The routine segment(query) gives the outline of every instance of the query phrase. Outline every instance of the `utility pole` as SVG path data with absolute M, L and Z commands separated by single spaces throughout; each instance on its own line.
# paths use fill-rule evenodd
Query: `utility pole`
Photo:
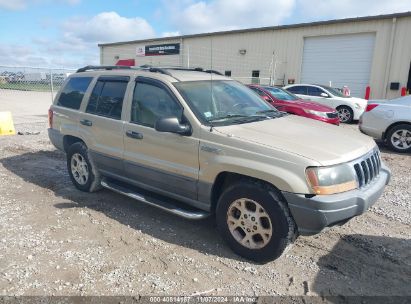
M 270 78 L 269 85 L 272 86 L 275 84 L 275 80 L 276 66 L 277 63 L 275 57 L 275 52 L 274 50 L 271 57 L 270 70 Z

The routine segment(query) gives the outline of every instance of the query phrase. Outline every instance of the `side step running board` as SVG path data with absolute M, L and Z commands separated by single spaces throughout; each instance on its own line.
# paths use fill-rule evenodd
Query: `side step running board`
M 190 207 L 188 206 L 185 208 L 176 204 L 173 199 L 167 199 L 167 202 L 155 197 L 157 195 L 153 194 L 151 197 L 149 194 L 143 194 L 147 192 L 142 189 L 140 193 L 135 187 L 127 185 L 121 182 L 114 181 L 107 179 L 103 179 L 101 183 L 102 187 L 106 188 L 113 191 L 124 195 L 144 203 L 148 205 L 156 207 L 165 211 L 187 219 L 194 220 L 198 220 L 206 218 L 210 215 L 208 212 Z

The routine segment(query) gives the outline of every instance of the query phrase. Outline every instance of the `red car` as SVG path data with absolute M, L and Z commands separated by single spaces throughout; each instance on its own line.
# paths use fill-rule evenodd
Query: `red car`
M 295 95 L 283 89 L 277 87 L 254 85 L 248 85 L 249 88 L 258 93 L 261 97 L 279 110 L 288 113 L 306 117 L 332 124 L 339 125 L 340 121 L 339 120 L 338 114 L 335 109 L 316 103 L 301 99 Z

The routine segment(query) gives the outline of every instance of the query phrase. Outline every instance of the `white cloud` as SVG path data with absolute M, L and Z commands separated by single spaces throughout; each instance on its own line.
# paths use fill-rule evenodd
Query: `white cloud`
M 52 0 L 0 0 L 0 9 L 13 10 L 22 10 L 33 4 L 49 4 L 53 2 Z M 58 2 L 65 4 L 73 5 L 77 5 L 82 1 L 80 0 L 58 0 Z
M 103 12 L 91 18 L 73 18 L 64 23 L 64 27 L 66 38 L 77 39 L 81 41 L 89 43 L 92 42 L 109 42 L 140 39 L 147 38 L 156 36 L 154 30 L 148 22 L 144 19 L 139 17 L 131 18 L 122 17 L 115 12 Z
M 173 31 L 169 32 L 164 32 L 160 35 L 163 37 L 170 37 L 179 36 L 182 34 L 178 31 Z
M 126 18 L 121 16 L 114 12 L 104 12 L 90 18 L 78 17 L 67 20 L 60 26 L 57 38 L 51 38 L 35 37 L 31 39 L 32 44 L 30 48 L 13 45 L 0 45 L 0 64 L 44 66 L 65 67 L 76 67 L 88 64 L 98 64 L 99 60 L 99 53 L 97 44 L 101 42 L 108 42 L 141 39 L 155 36 L 155 32 L 151 26 L 145 19 L 137 17 L 133 18 Z
M 20 10 L 26 8 L 26 1 L 22 0 L 12 0 L 14 1 L 6 0 L 0 0 L 0 9 L 13 10 Z
M 202 1 L 191 1 L 179 0 L 181 1 L 164 2 L 167 9 L 171 10 L 170 14 L 172 23 L 181 31 L 185 33 L 191 33 L 210 32 L 214 31 L 274 25 L 278 24 L 291 15 L 295 5 L 295 0 L 213 0 L 208 2 Z
M 47 60 L 41 56 L 40 56 L 34 51 L 32 47 L 29 47 L 25 45 L 7 44 L 0 44 L 0 65 L 13 66 L 44 66 L 47 64 Z
M 411 0 L 392 0 L 388 1 L 384 0 L 326 0 L 328 1 L 320 0 L 297 0 L 297 7 L 301 16 L 307 16 L 310 18 L 317 20 L 323 20 L 331 18 L 335 18 L 340 19 L 340 18 L 364 16 L 385 14 L 408 11 L 411 10 Z

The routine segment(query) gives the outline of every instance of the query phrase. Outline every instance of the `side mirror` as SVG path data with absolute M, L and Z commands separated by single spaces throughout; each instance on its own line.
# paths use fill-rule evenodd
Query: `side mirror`
M 323 93 L 320 94 L 321 97 L 328 98 L 330 97 L 328 94 L 323 92 Z
M 189 124 L 181 124 L 178 118 L 176 117 L 164 117 L 158 119 L 155 124 L 155 130 L 159 132 L 166 132 L 178 134 L 183 135 L 190 135 L 193 133 Z

